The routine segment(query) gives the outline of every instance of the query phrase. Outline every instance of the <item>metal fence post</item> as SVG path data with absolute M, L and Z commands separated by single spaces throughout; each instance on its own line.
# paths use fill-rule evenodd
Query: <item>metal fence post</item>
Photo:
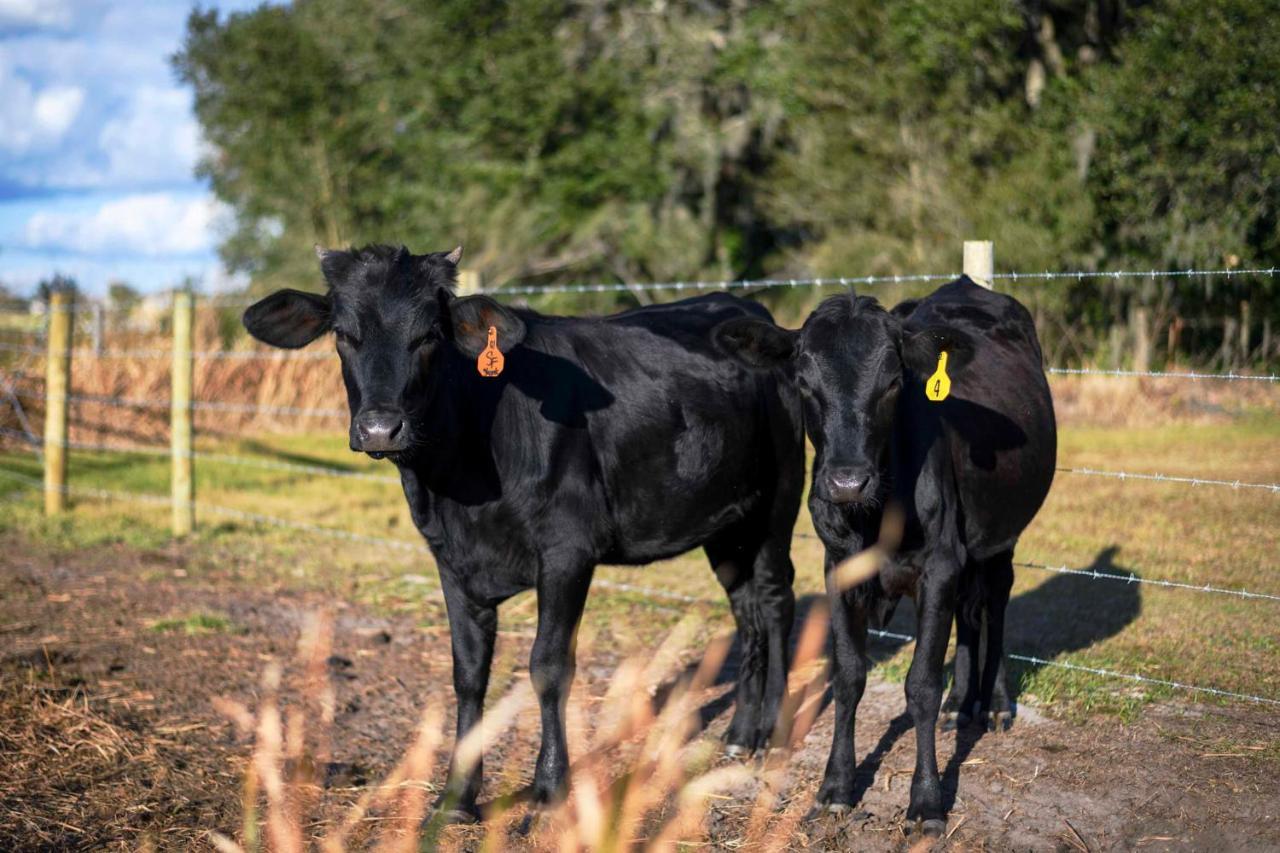
M 71 358 L 73 294 L 62 291 L 51 293 L 49 301 L 46 378 L 46 407 L 44 437 L 44 477 L 45 509 L 46 515 L 53 515 L 65 510 L 67 493 L 67 464 L 66 455 L 68 438 L 67 400 L 70 381 L 70 362 Z
M 171 403 L 172 497 L 172 525 L 174 535 L 180 537 L 190 534 L 194 527 L 194 489 L 192 449 L 192 402 L 193 362 L 192 351 L 193 297 L 189 291 L 181 290 L 173 294 L 173 337 Z
M 474 295 L 480 292 L 483 286 L 483 279 L 482 272 L 477 269 L 464 269 L 457 270 L 458 296 L 465 296 Z
M 963 273 L 976 283 L 988 289 L 993 289 L 994 263 L 994 245 L 992 241 L 963 241 Z

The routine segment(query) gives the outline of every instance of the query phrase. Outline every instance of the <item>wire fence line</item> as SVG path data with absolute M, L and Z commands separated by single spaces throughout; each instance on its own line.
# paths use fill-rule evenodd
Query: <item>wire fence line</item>
M 1245 374 L 1229 371 L 1224 373 L 1204 372 L 1162 371 L 1118 369 L 1085 368 L 1048 367 L 1045 372 L 1050 375 L 1155 378 L 1192 380 L 1243 381 L 1280 382 L 1280 374 Z
M 1280 494 L 1280 483 L 1261 483 L 1181 476 L 1173 476 L 1156 473 L 1137 473 L 1121 471 L 1111 471 L 1088 468 L 1056 467 L 1057 472 L 1078 475 L 1110 478 L 1122 480 L 1150 481 L 1172 483 L 1194 486 L 1206 485 L 1228 487 L 1234 489 L 1257 489 Z
M 1095 580 L 1106 580 L 1128 584 L 1138 584 L 1186 590 L 1200 593 L 1224 595 L 1248 599 L 1280 601 L 1280 595 L 1275 594 L 1254 592 L 1249 590 L 1217 587 L 1210 584 L 1203 585 L 1142 577 L 1133 573 L 1101 572 L 1095 569 L 1078 569 L 1065 566 L 1053 566 L 1034 562 L 1014 561 L 1013 566 L 1060 574 L 1083 577 Z
M 901 284 L 951 281 L 959 277 L 961 273 L 935 273 L 931 274 L 884 274 L 812 277 L 769 277 L 757 279 L 687 280 L 636 283 L 616 282 L 574 283 L 555 285 L 514 285 L 483 289 L 479 292 L 488 295 L 526 295 L 621 292 L 686 291 L 726 291 L 751 289 Z M 1109 280 L 1141 279 L 1234 278 L 1278 275 L 1279 267 L 1254 267 L 1250 268 L 1216 268 L 1169 270 L 1079 270 L 993 273 L 992 279 L 1011 282 Z M 198 294 L 201 301 L 210 306 L 233 308 L 251 305 L 258 300 L 237 294 Z M 0 315 L 31 317 L 31 312 L 2 311 Z M 112 313 L 131 312 L 136 309 L 106 307 Z M 74 305 L 55 310 L 76 310 Z
M 316 476 L 353 479 L 398 485 L 402 482 L 399 477 L 345 469 L 332 466 L 281 461 L 273 458 L 262 458 L 206 451 L 194 450 L 187 455 L 196 460 Z M 122 445 L 69 441 L 61 445 L 70 450 L 169 457 L 173 455 L 172 448 L 155 445 Z M 34 450 L 44 446 L 44 442 L 38 438 L 10 428 L 0 427 L 0 435 L 10 436 Z
M 338 358 L 335 350 L 280 351 L 270 350 L 196 350 L 190 355 L 197 360 L 257 360 L 280 361 L 305 360 L 328 360 Z M 105 349 L 101 351 L 90 349 L 74 349 L 71 354 L 73 359 L 171 359 L 174 353 L 173 349 L 153 348 L 134 349 Z M 0 351 L 44 356 L 47 352 L 47 347 L 0 342 Z
M 258 524 L 294 530 L 362 544 L 377 545 L 402 552 L 430 556 L 429 548 L 420 543 L 354 533 L 344 530 L 294 521 L 270 515 L 214 505 L 199 504 L 203 511 Z M 1011 659 L 1043 667 L 1053 667 L 1093 674 L 1099 676 L 1280 707 L 1280 699 L 1169 680 L 1016 653 L 1005 653 Z M 653 599 L 723 607 L 726 603 L 718 599 L 711 599 L 600 578 L 593 580 L 592 585 L 603 589 L 642 596 Z M 157 506 L 171 506 L 172 500 L 167 496 L 75 486 L 62 487 L 68 494 L 109 500 L 121 500 Z M 40 479 L 0 469 L 0 476 L 31 488 L 39 488 L 44 485 Z M 877 637 L 906 643 L 915 641 L 915 636 L 870 628 L 869 633 Z M 438 597 L 442 594 L 438 585 L 431 589 Z
M 191 405 L 196 410 L 257 414 L 289 415 L 307 417 L 345 417 L 350 414 L 347 409 L 282 406 L 247 403 L 233 403 L 221 401 L 193 401 Z M 67 394 L 67 402 L 128 408 L 163 410 L 167 411 L 172 408 L 172 402 L 164 398 L 136 398 L 88 394 Z M 20 389 L 15 392 L 20 396 L 43 400 L 48 398 L 44 391 Z

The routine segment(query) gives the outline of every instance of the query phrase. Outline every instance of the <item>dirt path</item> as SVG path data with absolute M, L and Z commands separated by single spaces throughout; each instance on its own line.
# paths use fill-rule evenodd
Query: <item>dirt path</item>
M 323 607 L 334 613 L 335 638 L 328 669 L 337 689 L 332 761 L 315 831 L 357 798 L 363 785 L 382 777 L 401 755 L 426 704 L 451 707 L 447 633 L 384 617 L 324 596 L 284 591 L 248 591 L 232 583 L 187 577 L 184 554 L 106 549 L 59 558 L 31 557 L 17 541 L 0 542 L 0 850 L 205 848 L 208 830 L 238 833 L 242 776 L 252 742 L 213 707 L 213 697 L 227 696 L 253 707 L 266 660 L 290 660 L 306 615 Z M 1081 725 L 1051 720 L 1027 706 L 1012 733 L 996 736 L 942 734 L 938 756 L 954 799 L 947 840 L 934 849 L 1063 850 L 1162 849 L 1277 849 L 1280 845 L 1280 789 L 1274 757 L 1277 719 L 1266 710 L 1168 705 L 1148 708 L 1135 724 L 1102 717 Z M 906 849 L 902 826 L 915 747 L 900 686 L 872 679 L 857 722 L 864 815 L 837 821 L 803 821 L 821 775 L 831 734 L 831 710 L 825 709 L 801 746 L 785 763 L 772 805 L 774 825 L 796 821 L 789 847 L 819 849 Z M 527 781 L 536 749 L 536 713 L 487 754 L 490 795 L 509 792 Z M 752 847 L 744 833 L 759 792 L 752 783 L 715 804 L 706 824 L 714 848 Z M 599 648 L 579 665 L 578 695 L 603 696 L 618 661 Z M 501 636 L 497 659 L 513 662 L 508 678 L 523 678 L 530 636 Z M 707 701 L 720 697 L 706 734 L 719 734 L 728 717 L 723 685 Z M 225 624 L 161 623 L 204 611 L 227 616 Z M 448 838 L 469 848 L 480 838 L 477 830 L 459 829 Z M 283 702 L 297 702 L 287 670 Z

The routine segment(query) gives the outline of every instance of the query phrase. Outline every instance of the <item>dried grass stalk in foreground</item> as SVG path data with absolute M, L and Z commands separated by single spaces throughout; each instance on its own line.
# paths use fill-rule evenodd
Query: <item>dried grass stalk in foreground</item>
M 428 708 L 421 717 L 412 746 L 382 782 L 370 786 L 320 835 L 306 832 L 323 797 L 322 782 L 332 734 L 334 694 L 324 663 L 329 657 L 332 633 L 327 615 L 308 619 L 298 646 L 303 700 L 282 717 L 278 698 L 282 675 L 280 664 L 270 663 L 263 678 L 263 697 L 255 712 L 228 698 L 215 699 L 215 707 L 256 739 L 245 773 L 241 840 L 210 832 L 209 839 L 218 850 L 233 853 L 267 849 L 284 853 L 314 849 L 335 853 L 349 849 L 357 830 L 377 816 L 377 839 L 362 839 L 359 847 L 391 852 L 431 849 L 484 832 L 484 849 L 504 849 L 514 843 L 550 850 L 675 850 L 682 842 L 701 839 L 711 802 L 730 790 L 755 788 L 755 800 L 744 838 L 768 850 L 783 850 L 794 832 L 800 809 L 777 815 L 787 748 L 797 743 L 811 726 L 826 678 L 821 662 L 827 625 L 825 607 L 815 607 L 803 629 L 788 698 L 773 750 L 762 764 L 718 764 L 719 745 L 700 737 L 700 708 L 729 654 L 731 636 L 714 638 L 691 674 L 682 664 L 698 637 L 699 621 L 691 616 L 677 626 L 654 654 L 622 662 L 597 711 L 587 714 L 579 696 L 571 696 L 567 713 L 572 728 L 582 733 L 587 749 L 572 766 L 569 799 L 546 811 L 527 811 L 517 839 L 510 835 L 524 806 L 513 796 L 493 801 L 482 828 L 445 831 L 426 817 L 433 774 L 439 774 L 444 716 L 438 708 Z M 456 748 L 455 764 L 467 768 L 533 704 L 531 685 L 522 679 Z

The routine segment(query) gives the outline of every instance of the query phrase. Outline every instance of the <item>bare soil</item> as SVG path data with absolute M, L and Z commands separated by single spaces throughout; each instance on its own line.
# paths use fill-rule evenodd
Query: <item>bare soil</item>
M 326 790 L 306 830 L 318 834 L 369 784 L 385 776 L 408 746 L 424 706 L 452 707 L 447 631 L 405 618 L 386 618 L 320 593 L 247 589 L 228 580 L 188 571 L 183 550 L 150 552 L 110 547 L 61 556 L 36 555 L 21 540 L 0 541 L 0 850 L 208 849 L 208 831 L 239 835 L 243 776 L 252 740 L 213 706 L 217 696 L 254 706 L 265 661 L 291 662 L 304 618 L 320 608 L 334 613 L 334 648 L 328 663 L 337 698 Z M 1106 716 L 1069 723 L 1024 705 L 1013 730 L 996 736 L 969 731 L 939 735 L 939 756 L 952 805 L 947 838 L 934 849 L 1053 850 L 1179 849 L 1270 850 L 1280 848 L 1280 780 L 1273 753 L 1277 717 L 1268 708 L 1164 704 L 1147 707 L 1133 723 Z M 900 685 L 873 678 L 857 720 L 863 812 L 840 819 L 804 820 L 821 777 L 831 736 L 831 708 L 825 707 L 799 749 L 785 758 L 771 793 L 773 826 L 791 825 L 790 849 L 908 849 L 903 823 L 915 745 Z M 488 752 L 486 798 L 516 791 L 528 781 L 537 747 L 536 713 Z M 762 792 L 754 783 L 716 802 L 704 823 L 707 844 L 714 849 L 755 848 L 747 821 Z M 579 666 L 575 696 L 603 697 L 618 661 L 599 637 Z M 496 659 L 509 662 L 506 678 L 521 678 L 531 636 L 503 633 Z M 732 684 L 727 680 L 707 694 L 707 738 L 727 726 Z M 163 622 L 195 613 L 221 613 L 230 624 L 163 630 Z M 483 829 L 448 829 L 445 840 L 467 849 L 480 845 Z M 301 704 L 297 673 L 286 671 L 281 702 Z M 376 829 L 376 812 L 354 840 L 356 847 Z M 512 834 L 497 849 L 528 845 Z

